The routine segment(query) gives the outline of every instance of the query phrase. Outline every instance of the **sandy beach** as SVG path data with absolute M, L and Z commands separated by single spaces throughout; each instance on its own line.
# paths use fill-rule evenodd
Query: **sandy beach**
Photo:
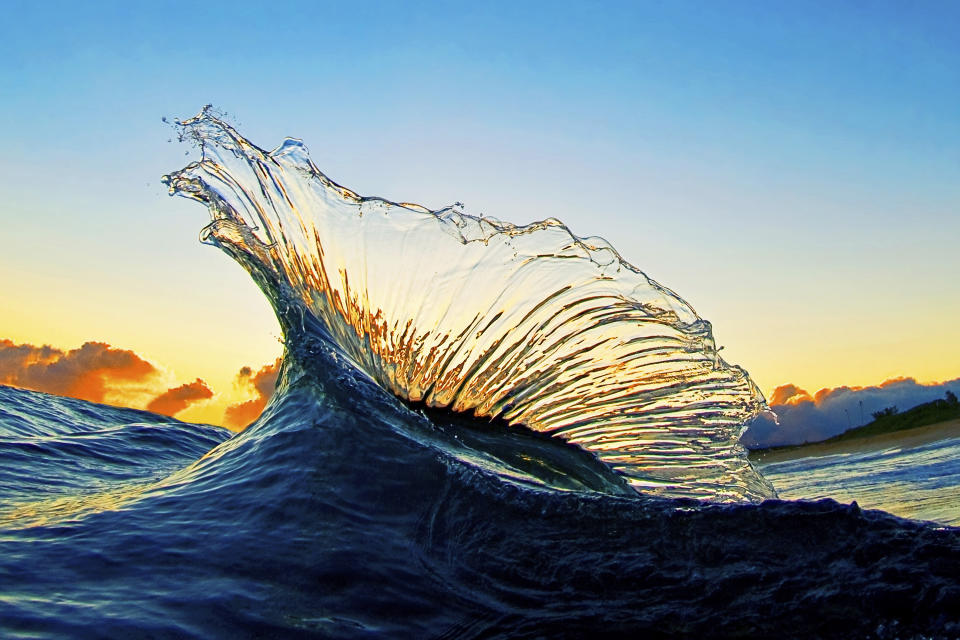
M 829 443 L 816 443 L 765 450 L 751 451 L 749 457 L 756 464 L 768 464 L 806 457 L 818 457 L 846 453 L 859 453 L 886 449 L 896 446 L 903 448 L 910 448 L 948 438 L 960 436 L 960 418 L 922 427 L 861 438 Z

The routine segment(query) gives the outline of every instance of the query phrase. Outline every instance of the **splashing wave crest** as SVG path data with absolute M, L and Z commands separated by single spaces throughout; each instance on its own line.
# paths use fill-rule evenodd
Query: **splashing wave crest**
M 248 270 L 273 303 L 287 338 L 288 354 L 296 356 L 295 342 L 309 324 L 378 384 L 403 399 L 517 424 L 556 436 L 585 449 L 624 476 L 638 492 L 728 501 L 757 500 L 774 496 L 771 486 L 749 465 L 738 442 L 744 424 L 766 406 L 746 372 L 718 357 L 710 326 L 687 302 L 625 261 L 604 239 L 578 237 L 555 218 L 523 226 L 465 214 L 456 206 L 433 211 L 421 206 L 361 196 L 331 181 L 313 164 L 301 140 L 287 139 L 271 153 L 254 146 L 207 108 L 194 118 L 178 123 L 182 137 L 196 141 L 203 158 L 163 178 L 171 192 L 206 203 L 213 218 L 200 237 L 224 250 Z

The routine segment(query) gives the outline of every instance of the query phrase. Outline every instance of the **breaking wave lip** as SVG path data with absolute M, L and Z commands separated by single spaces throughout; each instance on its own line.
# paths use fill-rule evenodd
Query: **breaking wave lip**
M 201 150 L 201 159 L 162 178 L 172 193 L 205 203 L 212 217 L 200 239 L 225 251 L 248 271 L 272 303 L 285 334 L 288 357 L 298 358 L 297 341 L 318 337 L 382 387 L 406 401 L 514 424 L 555 436 L 584 449 L 623 476 L 639 493 L 729 501 L 757 501 L 776 496 L 772 487 L 751 465 L 738 441 L 748 421 L 766 408 L 764 399 L 743 368 L 727 364 L 717 353 L 710 325 L 680 296 L 646 276 L 600 237 L 579 238 L 553 217 L 523 226 L 463 213 L 459 204 L 438 210 L 374 197 L 362 197 L 330 180 L 314 165 L 302 141 L 289 138 L 270 153 L 247 141 L 208 106 L 193 118 L 178 122 L 181 140 L 193 140 Z

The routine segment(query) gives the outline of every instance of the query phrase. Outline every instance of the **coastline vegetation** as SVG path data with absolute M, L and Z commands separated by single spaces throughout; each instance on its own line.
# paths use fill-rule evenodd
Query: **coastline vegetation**
M 960 402 L 955 394 L 948 390 L 943 398 L 916 406 L 901 413 L 895 405 L 872 413 L 873 420 L 865 425 L 852 428 L 840 434 L 824 440 L 796 445 L 780 446 L 751 450 L 757 452 L 770 452 L 778 450 L 796 449 L 808 446 L 837 443 L 918 428 L 952 420 L 960 419 Z
M 894 406 L 872 413 L 874 420 L 865 425 L 848 430 L 838 435 L 820 442 L 829 443 L 861 438 L 911 429 L 960 418 L 960 402 L 954 393 L 947 390 L 944 399 L 939 399 L 919 405 L 901 413 Z

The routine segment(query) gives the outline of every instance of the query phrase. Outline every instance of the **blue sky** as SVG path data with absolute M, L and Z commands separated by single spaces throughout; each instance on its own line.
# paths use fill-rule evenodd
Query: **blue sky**
M 161 117 L 186 117 L 210 102 L 229 113 L 245 136 L 271 148 L 288 135 L 304 139 L 320 169 L 358 192 L 437 207 L 461 200 L 469 211 L 521 223 L 554 215 L 579 234 L 606 236 L 631 262 L 690 301 L 714 326 L 727 358 L 748 368 L 765 391 L 789 381 L 807 387 L 875 383 L 898 374 L 939 381 L 960 375 L 960 341 L 955 330 L 960 302 L 960 4 L 954 2 L 388 3 L 105 3 L 7 3 L 0 33 L 0 106 L 6 151 L 0 162 L 0 337 L 69 347 L 94 338 L 133 349 L 191 379 L 197 375 L 225 384 L 239 366 L 266 364 L 278 350 L 276 325 L 266 304 L 242 271 L 214 250 L 195 243 L 206 214 L 191 202 L 168 199 L 158 177 L 190 160 Z

